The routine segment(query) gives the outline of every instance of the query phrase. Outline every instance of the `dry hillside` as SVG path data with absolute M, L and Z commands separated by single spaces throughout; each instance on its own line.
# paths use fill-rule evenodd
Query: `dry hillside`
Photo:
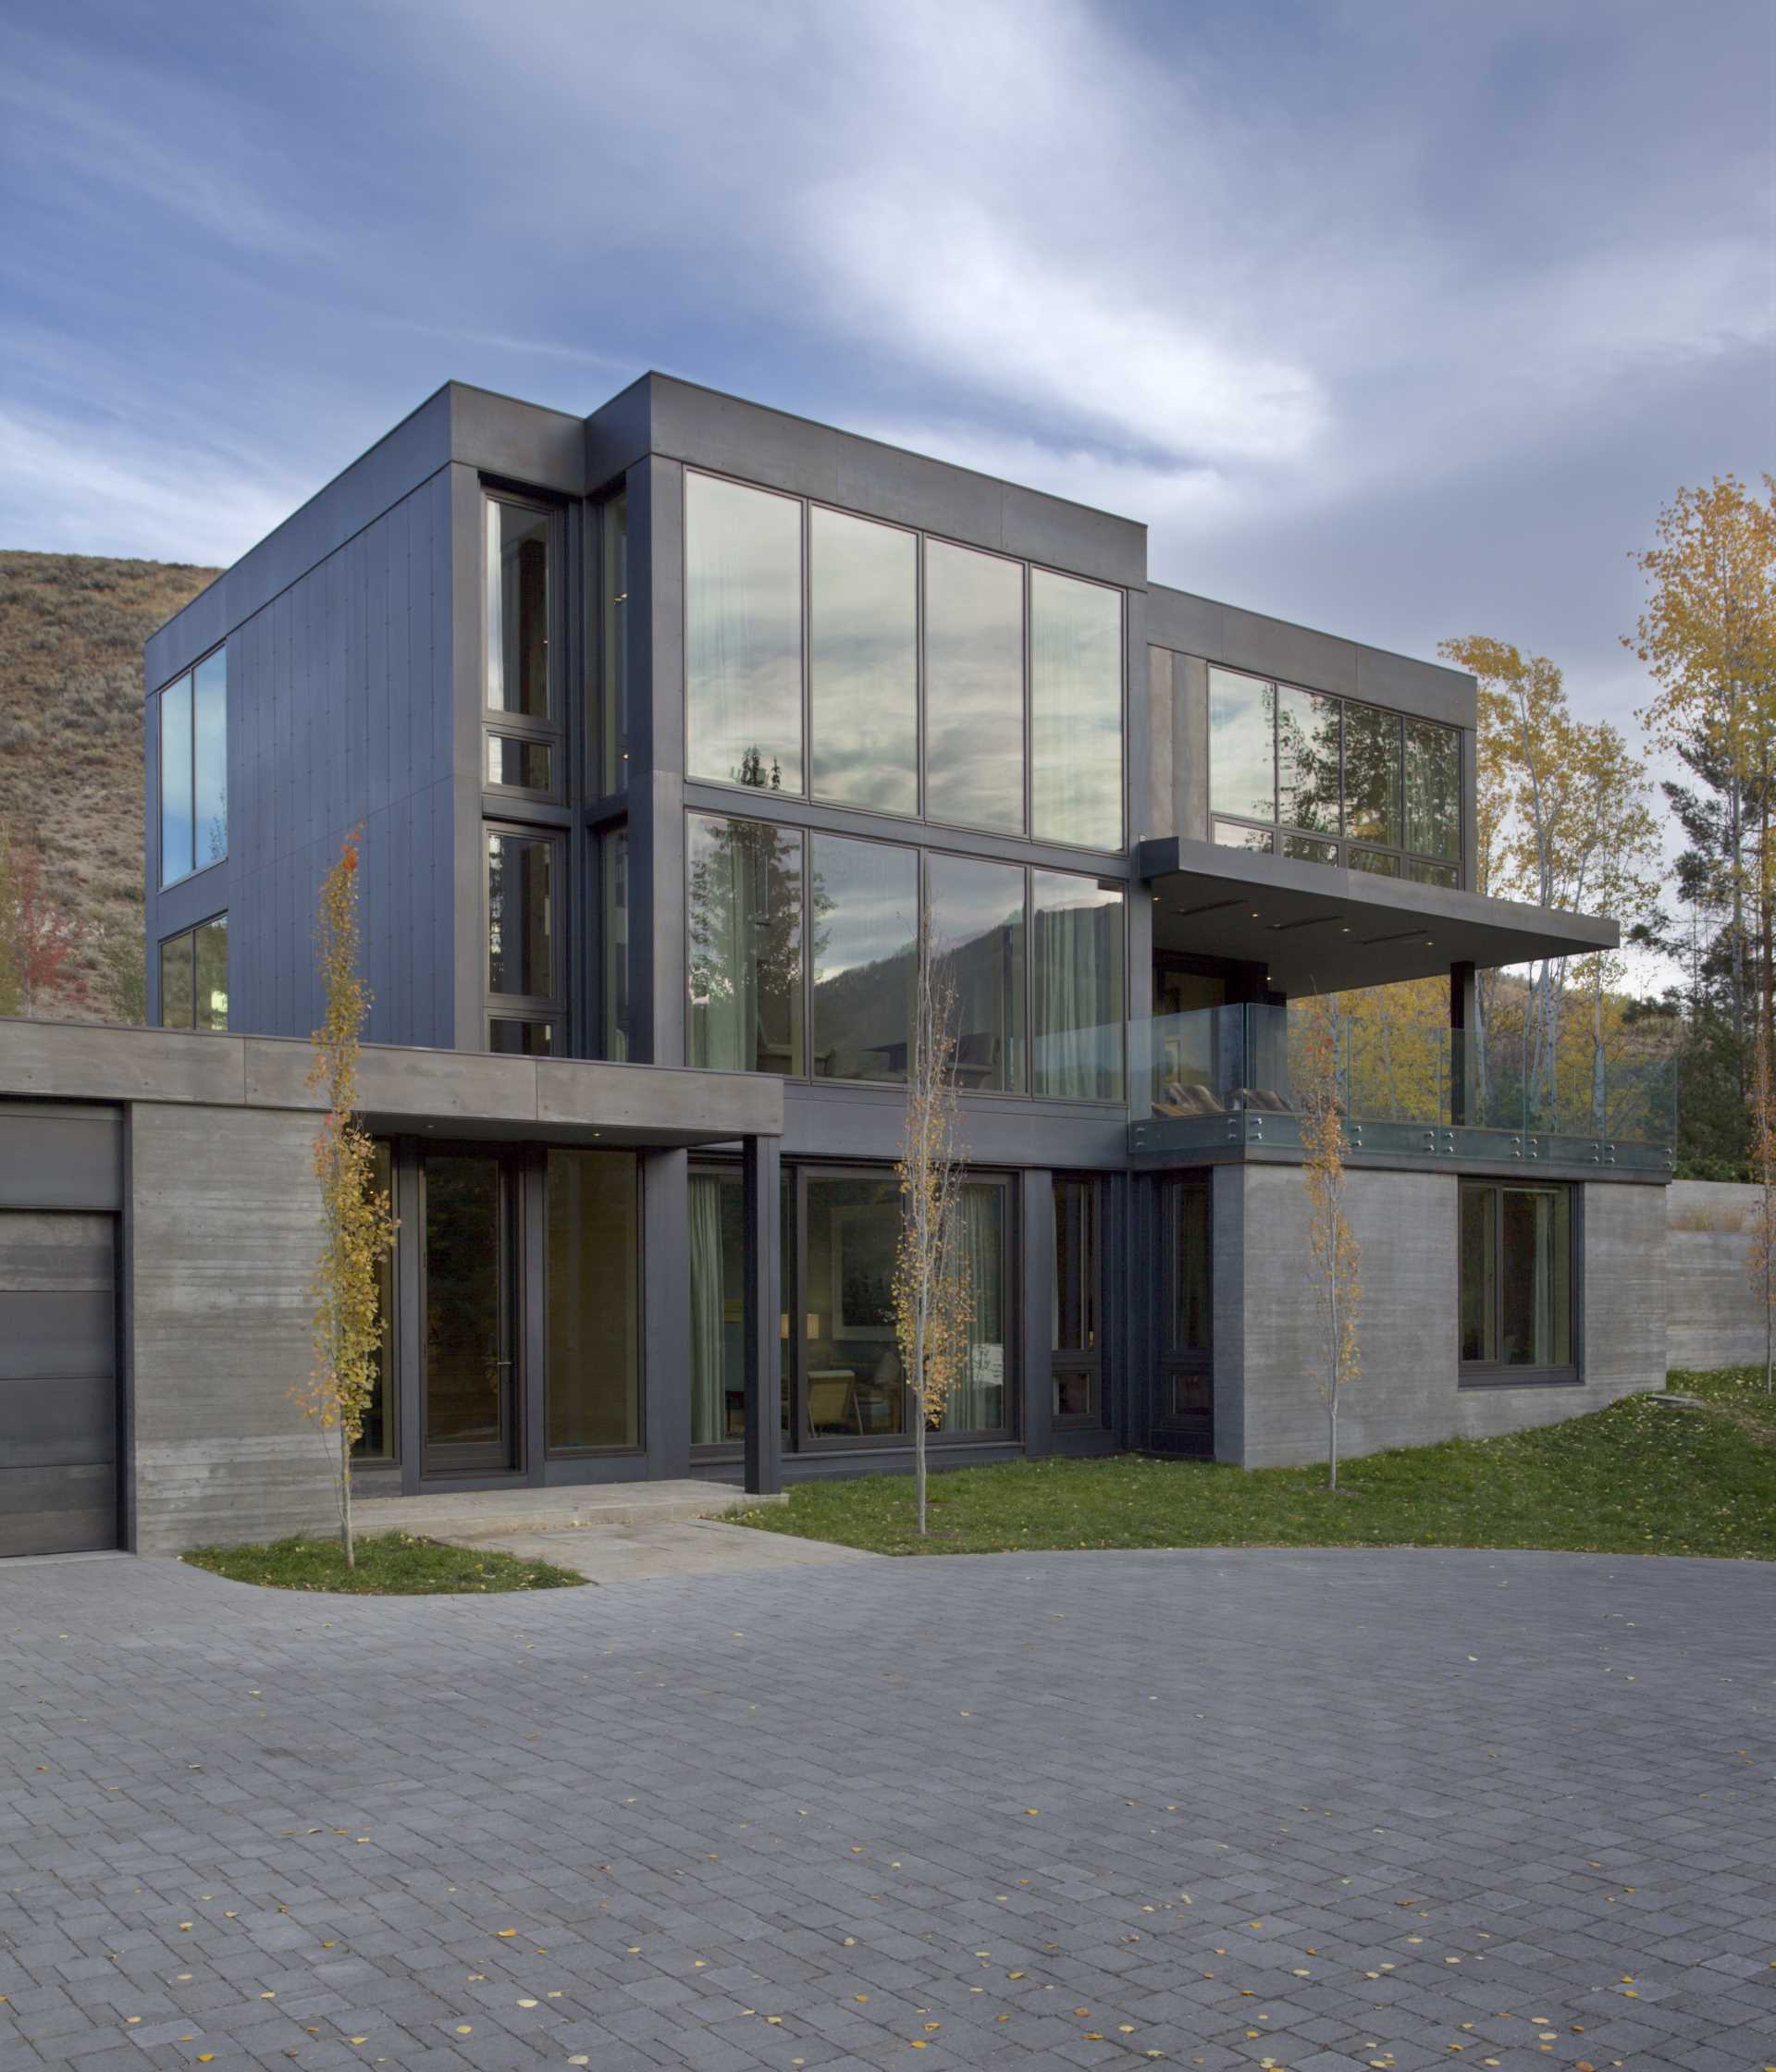
M 124 942 L 140 930 L 142 812 L 142 651 L 145 637 L 213 578 L 216 571 L 179 564 L 0 550 L 0 818 L 15 844 L 36 845 L 49 868 L 50 883 L 80 931 L 81 979 L 92 996 L 40 1005 L 37 1011 L 103 1018 L 106 1013 L 105 944 Z

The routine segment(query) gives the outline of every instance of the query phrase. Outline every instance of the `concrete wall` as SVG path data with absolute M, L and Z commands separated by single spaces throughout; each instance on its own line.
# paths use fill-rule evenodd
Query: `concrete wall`
M 138 1550 L 161 1554 L 208 1541 L 271 1538 L 302 1528 L 326 1528 L 336 1512 L 327 1453 L 318 1430 L 291 1399 L 310 1372 L 309 1278 L 320 1240 L 319 1198 L 310 1162 L 314 1116 L 291 1111 L 204 1108 L 137 1103 L 129 1111 L 128 1181 L 133 1326 L 134 1491 Z
M 1557 1422 L 1603 1407 L 1623 1395 L 1664 1385 L 1665 1189 L 1647 1185 L 1590 1183 L 1578 1190 L 1582 1255 L 1581 1380 L 1577 1386 L 1458 1387 L 1458 1178 L 1454 1175 L 1359 1170 L 1350 1174 L 1347 1211 L 1362 1249 L 1361 1377 L 1348 1387 L 1339 1410 L 1339 1452 L 1350 1456 L 1462 1437 L 1482 1437 Z M 1308 1208 L 1299 1167 L 1251 1166 L 1218 1168 L 1215 1176 L 1215 1433 L 1217 1457 L 1255 1467 L 1315 1462 L 1326 1452 L 1326 1411 L 1314 1379 L 1322 1356 L 1314 1291 L 1301 1268 L 1308 1253 Z
M 1708 1370 L 1729 1366 L 1761 1364 L 1765 1356 L 1765 1327 L 1761 1299 L 1750 1285 L 1751 1221 L 1758 1191 L 1748 1185 L 1678 1180 L 1666 1190 L 1667 1250 L 1667 1361 L 1671 1369 Z

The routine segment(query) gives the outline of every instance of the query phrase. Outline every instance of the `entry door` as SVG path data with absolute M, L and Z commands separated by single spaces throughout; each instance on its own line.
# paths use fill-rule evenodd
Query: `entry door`
M 513 1319 L 514 1175 L 509 1160 L 495 1153 L 427 1152 L 422 1165 L 424 1235 L 424 1388 L 423 1469 L 429 1475 L 512 1471 L 518 1464 L 519 1383 Z
M 1212 1257 L 1210 1242 L 1210 1183 L 1207 1175 L 1166 1178 L 1160 1183 L 1159 1223 L 1162 1255 L 1157 1412 L 1153 1442 L 1157 1449 L 1211 1456 L 1214 1450 L 1212 1311 Z

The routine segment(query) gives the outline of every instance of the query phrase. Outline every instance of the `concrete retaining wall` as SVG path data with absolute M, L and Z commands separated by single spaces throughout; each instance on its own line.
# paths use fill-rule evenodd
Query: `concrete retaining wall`
M 1360 1170 L 1350 1175 L 1347 1212 L 1362 1249 L 1362 1374 L 1341 1398 L 1339 1452 L 1351 1456 L 1462 1437 L 1480 1437 L 1554 1423 L 1603 1407 L 1622 1396 L 1664 1385 L 1664 1193 L 1658 1186 L 1593 1183 L 1580 1190 L 1583 1308 L 1579 1385 L 1459 1388 L 1457 1176 Z M 1254 1467 L 1314 1462 L 1326 1456 L 1326 1410 L 1314 1378 L 1323 1357 L 1313 1289 L 1302 1269 L 1308 1252 L 1308 1210 L 1299 1168 L 1255 1166 L 1218 1168 L 1215 1178 L 1216 1455 Z
M 1750 1227 L 1758 1190 L 1747 1185 L 1677 1180 L 1667 1190 L 1667 1357 L 1671 1368 L 1699 1370 L 1762 1363 L 1765 1356 L 1765 1328 L 1761 1298 L 1749 1281 Z

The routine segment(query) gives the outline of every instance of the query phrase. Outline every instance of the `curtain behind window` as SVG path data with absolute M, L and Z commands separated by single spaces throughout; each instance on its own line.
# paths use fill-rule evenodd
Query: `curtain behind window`
M 725 1365 L 722 1193 L 723 1183 L 720 1176 L 693 1174 L 689 1178 L 690 1358 L 693 1444 L 714 1444 L 725 1437 Z

